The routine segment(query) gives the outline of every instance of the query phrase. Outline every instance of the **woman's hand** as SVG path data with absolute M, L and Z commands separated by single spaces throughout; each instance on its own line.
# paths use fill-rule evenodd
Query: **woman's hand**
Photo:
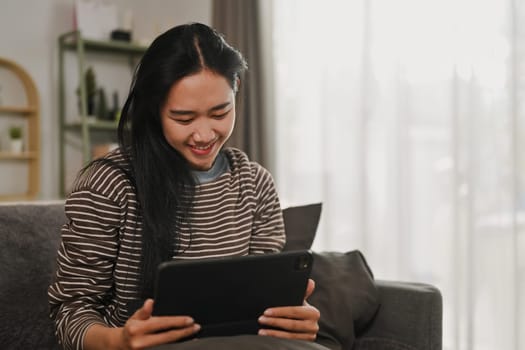
M 153 306 L 153 299 L 147 299 L 142 307 L 133 314 L 128 320 L 120 333 L 120 339 L 117 341 L 121 346 L 117 348 L 128 350 L 129 349 L 144 349 L 150 347 L 177 341 L 192 335 L 199 331 L 200 327 L 191 317 L 183 316 L 152 316 Z
M 279 307 L 267 309 L 259 319 L 259 323 L 263 326 L 267 326 L 279 329 L 270 329 L 264 328 L 259 331 L 259 335 L 267 335 L 281 338 L 298 339 L 313 341 L 315 340 L 319 329 L 318 323 L 320 316 L 320 312 L 314 307 L 307 303 L 306 299 L 311 295 L 315 288 L 315 284 L 313 280 L 309 279 L 305 295 L 304 301 L 302 306 L 286 307 Z
M 142 307 L 131 316 L 123 327 L 118 328 L 110 327 L 99 324 L 95 324 L 89 327 L 84 338 L 83 346 L 85 350 L 111 349 L 120 350 L 140 350 L 159 345 L 177 341 L 192 335 L 199 331 L 200 326 L 194 323 L 192 317 L 182 316 L 152 316 L 153 306 L 153 299 L 147 299 L 144 303 Z

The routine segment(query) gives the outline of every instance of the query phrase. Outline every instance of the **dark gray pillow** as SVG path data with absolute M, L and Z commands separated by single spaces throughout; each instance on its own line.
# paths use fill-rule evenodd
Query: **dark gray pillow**
M 283 213 L 286 235 L 286 243 L 283 251 L 295 250 L 310 249 L 314 240 L 320 218 L 322 207 L 322 203 L 315 203 L 306 205 L 284 208 Z
M 375 285 L 372 272 L 368 266 L 364 257 L 358 250 L 344 253 L 332 252 L 314 253 L 314 262 L 311 276 L 316 285 L 313 293 L 308 302 L 318 308 L 321 314 L 319 337 L 319 342 L 333 349 L 351 349 L 355 339 L 355 334 L 360 332 L 372 319 L 376 313 L 380 303 L 379 293 Z

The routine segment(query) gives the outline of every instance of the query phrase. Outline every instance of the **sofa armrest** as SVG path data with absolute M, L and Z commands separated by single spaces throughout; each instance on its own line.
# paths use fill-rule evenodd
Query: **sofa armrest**
M 371 324 L 358 337 L 354 349 L 397 349 L 442 350 L 442 297 L 440 291 L 433 286 L 425 284 L 378 280 L 376 283 L 380 293 L 381 305 Z

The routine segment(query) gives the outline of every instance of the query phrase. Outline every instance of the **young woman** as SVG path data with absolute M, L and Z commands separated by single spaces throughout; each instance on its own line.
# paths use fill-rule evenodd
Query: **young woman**
M 62 242 L 59 248 L 56 279 L 49 288 L 49 298 L 59 340 L 66 349 L 141 349 L 178 341 L 198 332 L 199 327 L 190 316 L 154 317 L 152 296 L 153 278 L 158 263 L 170 259 L 188 259 L 270 253 L 281 251 L 285 241 L 281 208 L 271 175 L 258 164 L 250 161 L 244 153 L 236 149 L 223 147 L 233 131 L 235 119 L 235 95 L 240 82 L 240 74 L 247 66 L 241 54 L 226 43 L 216 31 L 202 24 L 195 23 L 174 27 L 158 37 L 144 55 L 136 72 L 119 124 L 119 148 L 101 160 L 94 161 L 82 172 L 66 202 L 66 215 L 70 221 L 62 227 Z M 260 334 L 281 338 L 315 340 L 318 329 L 319 311 L 305 302 L 303 306 L 273 308 L 266 311 L 259 321 L 262 326 Z M 145 300 L 136 312 L 131 305 L 137 300 Z M 310 280 L 305 299 L 312 293 L 314 286 Z

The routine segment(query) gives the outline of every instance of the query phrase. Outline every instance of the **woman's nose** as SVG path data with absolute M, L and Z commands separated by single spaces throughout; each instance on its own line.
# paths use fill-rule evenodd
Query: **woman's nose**
M 206 125 L 200 125 L 195 128 L 195 129 L 192 136 L 194 141 L 197 142 L 202 143 L 206 143 L 210 142 L 215 139 L 216 135 L 212 128 Z

